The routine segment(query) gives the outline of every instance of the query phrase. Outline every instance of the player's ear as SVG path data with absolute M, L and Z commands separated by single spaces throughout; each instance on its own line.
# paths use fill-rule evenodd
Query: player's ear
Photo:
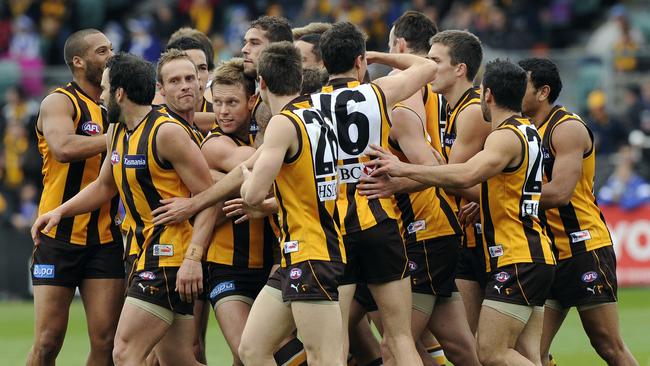
M 266 83 L 265 82 L 262 76 L 259 76 L 259 88 L 262 89 L 267 89 Z
M 118 87 L 115 91 L 115 100 L 118 102 L 122 102 L 124 97 L 125 97 L 125 92 L 123 88 L 122 87 Z
M 84 67 L 85 67 L 85 61 L 79 56 L 73 56 L 72 63 L 75 68 L 79 68 L 80 69 Z
M 252 111 L 255 105 L 257 98 L 258 97 L 254 94 L 248 97 L 247 106 L 250 111 Z
M 464 63 L 459 63 L 455 66 L 456 70 L 456 76 L 460 78 L 467 74 L 467 65 Z
M 156 83 L 156 88 L 161 96 L 165 97 L 166 96 L 165 93 L 164 89 L 162 88 L 162 84 L 159 82 Z
M 540 88 L 539 88 L 537 97 L 539 102 L 547 100 L 550 94 L 550 87 L 547 85 L 545 85 Z
M 400 54 L 401 53 L 406 53 L 407 47 L 408 46 L 405 39 L 402 37 L 396 39 L 397 45 Z

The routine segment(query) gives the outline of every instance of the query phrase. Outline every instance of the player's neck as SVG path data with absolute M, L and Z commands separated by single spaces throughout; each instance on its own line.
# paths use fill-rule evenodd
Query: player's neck
M 181 111 L 176 110 L 169 105 L 167 105 L 172 112 L 179 116 L 186 121 L 189 125 L 194 125 L 194 120 L 195 110 Z
M 122 113 L 124 118 L 124 122 L 127 127 L 128 131 L 133 131 L 144 119 L 147 115 L 153 108 L 149 105 L 138 105 L 134 103 L 129 103 L 129 106 L 122 106 Z
M 491 122 L 492 130 L 496 129 L 502 123 L 506 120 L 514 115 L 520 116 L 522 113 L 499 107 L 496 106 L 492 107 L 490 112 L 491 116 Z
M 73 80 L 81 89 L 84 93 L 90 97 L 95 101 L 99 101 L 101 93 L 101 87 L 93 84 L 86 79 L 73 76 Z
M 443 95 L 451 107 L 454 108 L 467 90 L 473 87 L 473 83 L 464 78 L 459 80 L 447 91 L 443 92 Z
M 530 116 L 528 116 L 537 128 L 538 127 L 544 123 L 546 119 L 551 111 L 553 109 L 554 105 L 547 103 L 543 103 L 537 111 Z
M 202 94 L 201 93 L 198 99 L 197 97 L 197 102 L 196 100 L 194 111 L 197 112 L 202 112 L 204 100 L 204 95 Z
M 279 114 L 286 105 L 293 100 L 299 96 L 299 94 L 284 96 L 273 95 L 269 92 L 269 107 L 271 111 L 272 115 Z
M 356 68 L 352 68 L 352 69 L 344 73 L 334 74 L 329 75 L 329 81 L 337 79 L 350 79 L 359 80 L 358 77 L 358 73 Z

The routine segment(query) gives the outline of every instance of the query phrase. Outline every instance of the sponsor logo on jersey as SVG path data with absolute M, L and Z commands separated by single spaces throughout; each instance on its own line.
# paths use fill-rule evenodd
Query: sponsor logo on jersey
M 172 244 L 155 244 L 153 247 L 153 255 L 156 256 L 173 256 L 174 254 L 174 248 Z
M 353 163 L 351 164 L 347 164 L 339 165 L 337 168 L 339 175 L 339 180 L 343 183 L 357 183 L 360 178 L 364 176 L 364 171 L 366 168 L 363 163 Z
M 55 277 L 55 267 L 54 265 L 46 264 L 36 264 L 35 266 L 34 264 L 33 274 L 35 278 L 44 279 L 51 279 Z
M 299 242 L 296 240 L 292 241 L 289 241 L 284 243 L 284 253 L 286 254 L 296 252 L 300 251 L 299 250 Z
M 292 268 L 290 271 L 289 276 L 290 278 L 295 280 L 296 279 L 300 278 L 302 275 L 302 270 L 299 268 Z
M 337 180 L 332 180 L 328 181 L 317 182 L 317 188 L 319 200 L 321 201 L 337 200 L 338 189 Z
M 146 271 L 142 272 L 138 275 L 141 279 L 146 280 L 152 280 L 156 279 L 156 275 L 153 272 L 149 271 Z
M 538 217 L 539 205 L 539 201 L 537 200 L 523 200 L 521 207 L 521 211 L 523 216 L 528 216 L 536 218 Z
M 407 233 L 412 234 L 426 229 L 426 222 L 423 218 L 422 220 L 418 220 L 410 223 L 407 228 Z
M 84 133 L 88 135 L 93 136 L 101 134 L 101 129 L 100 125 L 92 121 L 87 121 L 82 124 L 81 128 Z
M 231 291 L 235 290 L 235 285 L 234 281 L 230 280 L 232 281 L 225 281 L 218 284 L 213 288 L 209 295 L 211 299 L 215 298 L 220 294 L 227 291 Z
M 123 159 L 123 163 L 126 168 L 142 169 L 147 167 L 147 159 L 145 155 L 143 154 L 137 154 L 133 155 L 125 155 Z
M 510 277 L 510 276 L 507 272 L 503 271 L 498 273 L 495 275 L 495 280 L 502 283 L 507 281 Z
M 574 243 L 585 241 L 591 239 L 591 236 L 589 230 L 581 230 L 583 231 L 573 232 L 569 234 L 571 238 L 571 242 Z
M 114 165 L 119 164 L 120 160 L 120 157 L 119 152 L 115 151 L 113 151 L 111 155 L 111 161 L 112 165 Z
M 504 255 L 504 253 L 502 245 L 496 245 L 494 246 L 490 246 L 489 249 L 489 253 L 491 258 L 499 257 Z
M 585 272 L 581 277 L 582 282 L 586 283 L 590 283 L 598 279 L 598 273 L 594 271 L 588 271 L 590 272 Z

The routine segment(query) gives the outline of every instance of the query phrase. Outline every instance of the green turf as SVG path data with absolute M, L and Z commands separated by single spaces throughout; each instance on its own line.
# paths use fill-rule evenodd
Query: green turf
M 0 365 L 24 365 L 26 355 L 31 343 L 33 334 L 33 308 L 31 302 L 0 302 Z M 650 349 L 646 331 L 650 324 L 650 289 L 626 289 L 620 291 L 620 315 L 623 335 L 626 342 L 642 366 L 650 365 Z M 583 332 L 576 311 L 571 311 L 553 344 L 552 351 L 560 366 L 604 365 L 590 346 L 588 340 Z M 88 348 L 88 344 L 83 312 L 80 302 L 75 301 L 72 307 L 69 327 L 64 345 L 58 359 L 58 365 L 83 365 Z M 213 365 L 228 365 L 230 361 L 230 353 L 213 317 L 210 322 L 207 339 L 208 362 Z

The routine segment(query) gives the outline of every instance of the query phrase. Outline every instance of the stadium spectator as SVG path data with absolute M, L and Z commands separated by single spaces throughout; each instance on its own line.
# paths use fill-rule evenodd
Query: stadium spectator
M 622 120 L 626 127 L 627 132 L 640 128 L 640 123 L 641 113 L 645 108 L 642 97 L 640 87 L 636 84 L 632 84 L 627 86 L 626 86 L 623 92 L 623 109 Z
M 650 185 L 647 180 L 637 174 L 634 167 L 638 160 L 638 156 L 633 148 L 625 144 L 619 149 L 617 158 L 616 169 L 608 179 L 606 183 L 599 191 L 597 197 L 600 204 L 618 204 L 623 210 L 631 210 L 640 206 L 645 203 L 650 203 Z
M 586 48 L 588 53 L 604 57 L 609 57 L 612 51 L 619 43 L 618 47 L 634 44 L 639 45 L 644 44 L 644 38 L 642 33 L 638 28 L 631 26 L 628 12 L 626 7 L 621 4 L 617 4 L 610 9 L 609 14 L 609 19 L 598 28 L 589 39 Z M 625 61 L 621 60 L 621 64 L 625 67 L 629 67 Z
M 594 90 L 589 94 L 587 103 L 588 111 L 587 124 L 594 134 L 596 150 L 597 154 L 608 155 L 618 150 L 618 147 L 626 141 L 627 135 L 620 121 L 610 114 L 606 108 L 607 98 L 605 93 L 601 90 Z
M 36 218 L 38 210 L 38 205 L 36 202 L 38 192 L 36 186 L 30 183 L 21 187 L 20 192 L 20 197 L 16 212 L 11 217 L 11 225 L 17 230 L 24 231 L 28 231 Z

